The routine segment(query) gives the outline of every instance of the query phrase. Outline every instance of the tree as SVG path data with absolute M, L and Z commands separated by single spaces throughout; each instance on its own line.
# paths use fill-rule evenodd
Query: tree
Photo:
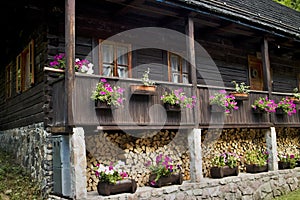
M 299 11 L 300 11 L 300 0 L 274 0 L 274 1 L 286 6 L 296 10 Z

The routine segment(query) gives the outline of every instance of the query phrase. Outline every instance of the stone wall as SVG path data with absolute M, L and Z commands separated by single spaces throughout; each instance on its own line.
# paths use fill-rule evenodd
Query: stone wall
M 170 156 L 174 163 L 181 165 L 185 180 L 190 180 L 189 165 L 189 156 L 187 144 L 187 136 L 186 132 L 170 131 L 166 130 L 164 131 L 159 131 L 136 133 L 138 132 L 130 133 L 101 133 L 94 135 L 86 136 L 87 160 L 88 173 L 87 182 L 88 191 L 96 190 L 96 186 L 99 180 L 95 176 L 93 170 L 97 163 L 110 164 L 110 162 L 115 162 L 119 160 L 124 161 L 126 165 L 126 170 L 129 174 L 130 177 L 136 180 L 139 186 L 143 186 L 147 185 L 150 172 L 145 165 L 148 161 L 155 162 L 156 156 L 161 154 Z
M 52 172 L 53 174 L 52 165 L 52 145 L 51 141 L 50 134 L 44 130 L 43 123 L 40 123 L 27 126 L 4 131 L 0 131 L 0 148 L 5 151 L 11 154 L 16 158 L 16 162 L 20 164 L 30 173 L 33 180 L 36 180 L 41 187 L 43 194 L 45 195 L 49 194 L 52 189 Z
M 124 194 L 112 195 L 108 197 L 99 196 L 97 192 L 92 192 L 88 194 L 88 200 L 102 200 L 106 199 L 115 200 L 127 199 L 136 200 L 148 200 L 171 199 L 179 199 L 177 200 L 186 199 L 192 200 L 201 199 L 207 199 L 222 200 L 226 199 L 235 200 L 270 200 L 278 196 L 291 192 L 300 187 L 300 168 L 294 168 L 296 169 L 282 170 L 255 174 L 241 173 L 237 176 L 231 177 L 227 177 L 220 179 L 210 179 L 206 178 L 202 179 L 200 183 L 189 183 L 189 181 L 185 181 L 182 185 L 175 185 L 158 188 L 152 188 L 148 187 L 138 188 L 134 194 L 130 194 L 128 193 Z

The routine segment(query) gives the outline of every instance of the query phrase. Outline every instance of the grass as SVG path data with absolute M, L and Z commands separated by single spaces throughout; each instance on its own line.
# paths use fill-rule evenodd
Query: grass
M 280 196 L 281 197 L 274 198 L 274 200 L 299 200 L 300 198 L 300 189 L 296 190 L 292 192 L 291 192 L 288 194 Z
M 0 150 L 0 200 L 38 200 L 42 199 L 40 190 L 37 185 L 33 182 L 28 173 L 24 171 L 20 165 L 16 164 L 10 155 Z

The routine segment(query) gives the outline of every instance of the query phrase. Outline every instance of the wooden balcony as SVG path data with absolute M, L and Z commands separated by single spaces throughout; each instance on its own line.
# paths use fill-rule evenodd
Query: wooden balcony
M 166 91 L 182 88 L 187 95 L 191 96 L 192 90 L 192 86 L 188 85 L 160 82 L 157 83 L 157 89 L 155 95 L 133 94 L 130 90 L 130 85 L 135 84 L 141 84 L 140 80 L 134 79 L 129 79 L 107 78 L 107 81 L 112 85 L 117 85 L 125 89 L 125 96 L 126 100 L 123 107 L 115 109 L 95 109 L 95 104 L 91 97 L 92 92 L 95 88 L 101 77 L 94 75 L 89 75 L 76 73 L 73 100 L 73 117 L 75 126 L 88 126 L 97 127 L 102 130 L 120 130 L 171 129 L 183 129 L 195 127 L 195 119 L 194 115 L 198 114 L 199 124 L 199 128 L 267 128 L 272 126 L 291 127 L 300 127 L 300 120 L 298 112 L 292 116 L 271 114 L 256 114 L 252 112 L 251 106 L 256 99 L 263 96 L 267 96 L 267 92 L 263 91 L 251 91 L 249 95 L 249 99 L 238 103 L 239 109 L 234 111 L 228 115 L 221 113 L 212 113 L 210 109 L 209 100 L 209 91 L 216 91 L 219 89 L 203 86 L 199 86 L 197 91 L 200 108 L 199 110 L 191 109 L 183 109 L 179 112 L 167 112 L 164 107 L 160 97 Z M 52 91 L 51 103 L 52 107 L 52 113 L 50 126 L 56 127 L 63 126 L 66 118 L 64 110 L 64 78 L 55 80 L 51 85 Z M 289 94 L 283 94 L 274 93 L 271 98 L 277 101 Z

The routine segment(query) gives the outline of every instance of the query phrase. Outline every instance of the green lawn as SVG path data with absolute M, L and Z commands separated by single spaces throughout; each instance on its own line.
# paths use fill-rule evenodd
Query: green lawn
M 273 199 L 276 200 L 299 200 L 300 198 L 300 189 L 297 190 L 292 192 L 288 194 L 275 198 Z

